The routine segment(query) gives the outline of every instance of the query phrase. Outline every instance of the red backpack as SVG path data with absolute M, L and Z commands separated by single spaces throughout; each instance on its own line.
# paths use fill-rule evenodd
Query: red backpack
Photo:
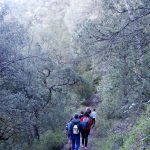
M 90 130 L 91 124 L 92 126 L 92 119 L 91 121 L 90 117 L 83 116 L 80 120 L 82 127 L 83 130 Z

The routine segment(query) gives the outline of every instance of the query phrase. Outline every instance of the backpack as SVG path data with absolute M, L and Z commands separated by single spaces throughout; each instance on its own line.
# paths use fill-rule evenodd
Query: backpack
M 85 130 L 89 127 L 90 123 L 90 119 L 88 117 L 84 117 L 82 123 L 82 128 Z
M 74 124 L 73 127 L 73 134 L 77 135 L 78 133 L 79 135 L 79 131 L 78 124 Z

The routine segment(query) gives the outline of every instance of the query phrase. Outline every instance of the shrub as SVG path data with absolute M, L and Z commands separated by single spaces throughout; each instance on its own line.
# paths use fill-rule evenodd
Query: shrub
M 147 113 L 142 116 L 139 120 L 137 125 L 134 128 L 128 135 L 127 140 L 126 138 L 125 143 L 121 150 L 140 150 L 145 148 L 146 149 L 150 149 L 150 134 L 149 130 L 150 120 L 148 116 L 149 116 L 149 110 L 150 106 L 148 106 Z
M 26 146 L 24 150 L 60 150 L 64 144 L 65 142 L 65 138 L 62 132 L 59 131 L 53 132 L 49 130 L 49 132 L 48 130 L 45 134 L 44 133 L 41 137 L 40 141 L 35 140 L 32 146 L 33 147 L 30 147 Z
M 93 92 L 94 94 L 95 88 L 96 87 L 94 87 L 86 81 L 81 82 L 80 84 L 76 86 L 75 91 L 80 97 L 80 99 L 84 99 L 85 100 L 84 104 L 85 102 L 86 104 L 86 100 L 87 102 L 92 94 Z

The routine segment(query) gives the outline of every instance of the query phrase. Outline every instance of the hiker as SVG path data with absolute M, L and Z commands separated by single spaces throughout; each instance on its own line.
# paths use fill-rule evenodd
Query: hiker
M 69 150 L 71 150 L 71 136 L 69 132 L 69 129 L 71 125 L 73 119 L 72 117 L 68 123 L 67 122 L 66 129 L 66 134 L 68 138 L 68 140 Z
M 92 114 L 91 112 L 92 120 L 93 128 L 95 126 L 96 118 L 97 112 L 96 114 L 96 109 L 93 109 Z
M 82 127 L 81 133 L 82 137 L 82 148 L 83 146 L 86 150 L 87 149 L 88 139 L 88 135 L 89 135 L 92 124 L 92 120 L 89 115 L 89 112 L 86 111 L 84 115 L 80 120 Z
M 80 120 L 78 114 L 75 114 L 75 115 L 72 121 L 71 120 L 71 124 L 68 131 L 69 131 L 69 133 L 71 136 L 72 146 L 72 150 L 79 150 L 80 144 L 80 139 L 81 125 Z
M 84 111 L 81 111 L 81 115 L 80 113 L 79 118 L 80 120 L 84 115 Z
M 90 115 L 91 114 L 91 110 L 90 107 L 87 107 L 86 110 L 86 112 L 90 113 L 88 114 Z
M 87 106 L 86 111 L 89 115 L 89 118 L 90 116 L 91 120 L 93 120 L 93 116 L 92 116 L 91 112 L 92 112 L 90 108 L 88 107 Z M 93 121 L 92 122 L 92 126 L 93 125 Z M 90 133 L 89 132 L 89 134 L 90 134 Z

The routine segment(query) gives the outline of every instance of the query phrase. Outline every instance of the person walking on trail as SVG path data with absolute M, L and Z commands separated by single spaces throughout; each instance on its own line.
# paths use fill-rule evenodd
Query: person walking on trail
M 93 124 L 93 119 L 92 112 L 90 107 L 88 107 L 87 106 L 86 111 L 89 115 L 89 117 L 90 117 L 92 121 L 92 126 Z M 89 133 L 90 135 L 90 132 Z
M 91 112 L 92 120 L 93 128 L 95 126 L 96 118 L 97 112 L 96 114 L 96 109 L 93 109 L 92 114 Z
M 90 117 L 88 112 L 86 111 L 84 115 L 80 120 L 82 127 L 81 133 L 82 137 L 82 147 L 86 149 L 87 149 L 88 139 L 88 138 L 92 124 L 92 119 Z
M 68 123 L 67 122 L 66 129 L 66 134 L 68 138 L 68 140 L 69 150 L 71 150 L 71 136 L 69 132 L 69 130 L 73 119 L 72 117 Z
M 86 111 L 90 116 L 91 112 L 91 109 L 92 108 L 88 107 L 87 106 Z
M 84 115 L 84 111 L 81 111 L 81 115 L 80 113 L 79 118 L 80 120 Z
M 92 113 L 91 108 L 88 107 L 86 110 L 86 111 L 89 115 L 90 118 L 93 119 L 91 113 L 91 111 Z
M 68 130 L 70 135 L 71 135 L 72 146 L 72 150 L 79 150 L 80 144 L 80 139 L 81 125 L 80 120 L 78 114 L 75 114 L 75 115 L 70 126 L 69 130 Z

